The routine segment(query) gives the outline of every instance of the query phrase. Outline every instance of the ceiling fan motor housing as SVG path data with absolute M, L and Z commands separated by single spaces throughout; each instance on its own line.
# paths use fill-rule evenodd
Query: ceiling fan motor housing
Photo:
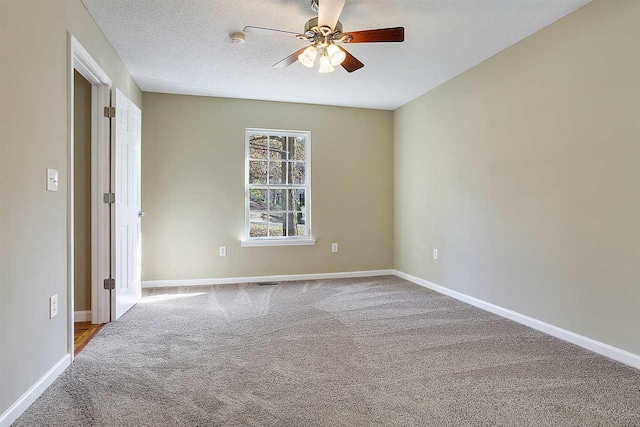
M 309 20 L 305 25 L 304 29 L 304 33 L 311 42 L 314 38 L 317 42 L 321 38 L 325 38 L 329 40 L 336 40 L 340 39 L 343 31 L 343 24 L 339 21 L 337 22 L 333 31 L 327 27 L 319 27 L 318 23 L 319 19 L 317 17 Z

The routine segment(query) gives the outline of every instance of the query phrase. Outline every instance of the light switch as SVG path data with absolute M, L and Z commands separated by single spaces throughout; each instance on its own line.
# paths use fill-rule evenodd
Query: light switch
M 47 191 L 57 192 L 58 190 L 58 186 L 59 174 L 58 170 L 51 169 L 47 168 L 47 188 L 46 186 Z

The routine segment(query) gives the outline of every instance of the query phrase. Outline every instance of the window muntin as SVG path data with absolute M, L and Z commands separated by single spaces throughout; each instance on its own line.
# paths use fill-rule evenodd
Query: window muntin
M 263 130 L 246 130 L 246 223 L 245 238 L 249 240 L 282 240 L 309 239 L 311 235 L 310 218 L 310 132 Z

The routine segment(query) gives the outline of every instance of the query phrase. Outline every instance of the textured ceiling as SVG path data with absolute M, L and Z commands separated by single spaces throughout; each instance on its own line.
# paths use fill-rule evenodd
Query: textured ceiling
M 90 13 L 120 56 L 143 91 L 296 102 L 384 109 L 394 109 L 428 91 L 573 11 L 591 0 L 348 0 L 341 19 L 345 31 L 401 26 L 406 27 L 406 42 L 401 44 L 360 44 L 346 46 L 366 67 L 350 75 L 340 67 L 335 73 L 322 75 L 297 63 L 286 69 L 272 69 L 272 65 L 307 43 L 294 39 L 248 35 L 246 44 L 231 44 L 227 35 L 250 25 L 302 32 L 305 21 L 315 16 L 310 7 L 310 0 L 82 0 Z

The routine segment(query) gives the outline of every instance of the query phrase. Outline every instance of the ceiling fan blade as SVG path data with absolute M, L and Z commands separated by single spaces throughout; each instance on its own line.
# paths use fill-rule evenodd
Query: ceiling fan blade
M 290 38 L 296 38 L 301 35 L 298 33 L 281 30 L 260 27 L 250 26 L 246 26 L 243 30 L 244 33 L 248 33 L 260 35 L 274 36 L 278 36 Z
M 325 26 L 331 28 L 332 32 L 333 31 L 339 19 L 346 2 L 345 0 L 319 0 L 318 5 L 318 26 L 321 27 Z
M 342 42 L 346 43 L 366 43 L 389 42 L 404 42 L 404 27 L 395 27 L 393 28 L 379 29 L 359 31 L 344 33 Z
M 356 58 L 345 49 L 339 46 L 342 51 L 346 53 L 346 58 L 341 65 L 347 72 L 351 73 L 360 69 L 365 65 Z
M 279 62 L 273 65 L 273 68 L 285 68 L 291 65 L 297 61 L 298 61 L 298 56 L 308 47 L 304 47 L 285 58 Z

